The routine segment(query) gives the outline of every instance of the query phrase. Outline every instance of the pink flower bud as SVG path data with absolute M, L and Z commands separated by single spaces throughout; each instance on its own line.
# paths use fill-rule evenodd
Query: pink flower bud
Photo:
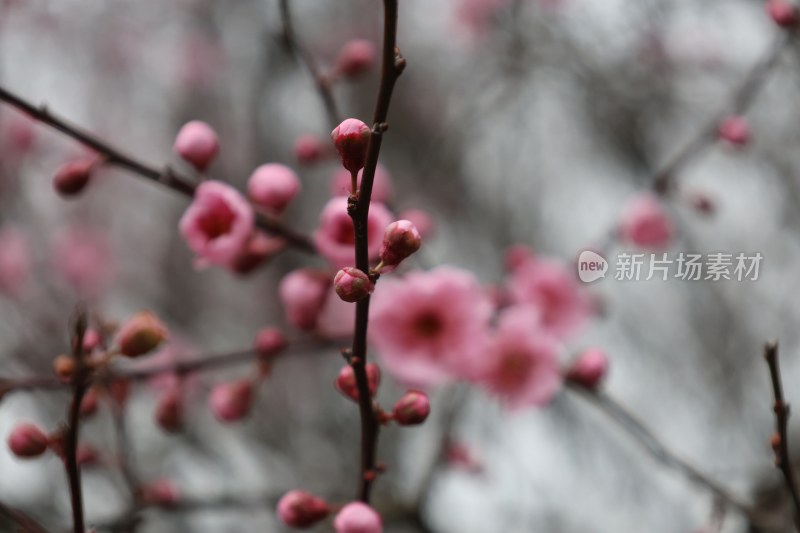
M 219 141 L 216 133 L 207 123 L 200 121 L 191 121 L 182 127 L 177 136 L 174 145 L 175 152 L 183 159 L 191 164 L 200 172 L 204 172 L 216 156 L 219 150 Z
M 648 193 L 636 197 L 629 203 L 624 212 L 620 225 L 620 236 L 623 240 L 644 248 L 662 248 L 668 245 L 674 234 L 673 224 L 656 197 Z
M 146 504 L 161 507 L 170 507 L 175 505 L 180 499 L 180 492 L 174 482 L 168 479 L 158 479 L 144 486 L 139 489 L 139 495 L 142 501 Z
M 778 26 L 786 28 L 795 26 L 798 22 L 798 15 L 797 10 L 788 0 L 769 0 L 766 7 L 769 15 Z
M 286 247 L 286 241 L 282 238 L 271 236 L 259 231 L 257 231 L 252 234 L 244 248 L 240 252 L 232 262 L 230 266 L 233 271 L 238 274 L 243 275 L 250 273 Z
M 747 144 L 750 138 L 750 129 L 748 123 L 743 117 L 737 116 L 731 116 L 724 119 L 719 125 L 718 134 L 719 138 L 737 147 L 741 147 Z
M 128 320 L 120 329 L 117 335 L 117 343 L 120 353 L 129 357 L 137 357 L 149 353 L 160 345 L 168 336 L 168 330 L 158 318 L 152 313 L 148 311 L 143 311 L 138 313 Z
M 330 511 L 327 503 L 322 499 L 300 490 L 294 490 L 285 494 L 279 501 L 277 507 L 277 514 L 281 521 L 290 527 L 299 528 L 309 528 L 327 517 Z
M 179 386 L 175 386 L 166 390 L 158 401 L 155 412 L 155 419 L 159 426 L 166 431 L 172 433 L 180 430 L 183 423 L 183 405 L 181 391 Z
M 595 390 L 603 379 L 607 373 L 609 365 L 608 359 L 605 353 L 601 350 L 597 348 L 590 348 L 583 351 L 578 358 L 569 369 L 566 377 L 570 381 L 591 390 Z
M 314 164 L 324 157 L 326 153 L 326 146 L 321 139 L 314 135 L 306 134 L 296 138 L 294 149 L 295 155 L 299 163 L 306 165 Z
M 258 354 L 264 357 L 270 358 L 275 356 L 285 349 L 287 345 L 287 339 L 280 329 L 272 327 L 265 327 L 257 333 L 255 341 L 255 349 Z
M 335 383 L 336 389 L 345 396 L 357 402 L 359 398 L 358 389 L 354 371 L 351 365 L 346 365 L 340 371 Z M 381 374 L 380 369 L 375 363 L 367 363 L 365 366 L 370 394 L 373 398 L 377 392 L 381 379 Z
M 281 281 L 279 287 L 279 296 L 283 305 L 286 318 L 291 325 L 303 330 L 313 329 L 325 303 L 331 281 L 326 272 L 310 269 L 300 269 L 287 274 Z
M 32 424 L 27 423 L 23 423 L 16 426 L 12 431 L 8 438 L 8 445 L 12 453 L 16 456 L 22 458 L 33 458 L 41 455 L 47 450 L 49 443 L 49 438 L 40 428 Z
M 354 78 L 366 72 L 374 65 L 376 57 L 376 51 L 375 46 L 371 41 L 364 39 L 355 39 L 347 42 L 340 51 L 336 60 L 336 72 L 342 76 L 349 78 Z
M 432 236 L 435 230 L 435 223 L 429 213 L 421 209 L 407 209 L 400 213 L 398 217 L 400 219 L 408 220 L 416 227 L 422 238 L 426 238 Z
M 381 261 L 387 266 L 395 266 L 419 249 L 421 245 L 421 237 L 416 227 L 409 220 L 400 220 L 392 223 L 385 229 L 380 255 Z
M 98 331 L 94 329 L 88 329 L 85 333 L 83 339 L 83 347 L 84 353 L 89 354 L 101 345 L 102 339 Z
M 417 425 L 423 423 L 427 418 L 430 412 L 430 402 L 428 397 L 424 392 L 412 390 L 405 393 L 396 403 L 393 409 L 393 419 L 400 425 L 406 426 L 409 425 Z
M 319 252 L 330 264 L 335 270 L 356 264 L 354 243 L 355 237 L 352 220 L 347 212 L 348 199 L 344 197 L 335 197 L 328 201 L 321 214 L 319 227 L 314 234 L 314 242 Z M 381 249 L 383 232 L 392 220 L 392 215 L 383 204 L 373 202 L 370 206 L 367 223 L 368 245 L 368 253 L 370 261 L 377 258 Z
M 97 161 L 88 159 L 84 160 L 73 161 L 66 163 L 59 168 L 56 173 L 53 180 L 53 185 L 56 191 L 61 195 L 65 197 L 75 196 L 84 190 L 90 179 L 92 171 Z
M 238 381 L 226 383 L 222 383 L 215 386 L 210 395 L 210 408 L 215 417 L 221 422 L 232 422 L 237 421 L 245 417 L 249 412 L 251 408 L 253 396 L 253 387 L 251 382 L 247 379 Z
M 248 183 L 248 195 L 256 204 L 277 213 L 282 213 L 300 190 L 300 182 L 295 172 L 290 168 L 281 164 L 273 163 L 259 166 L 250 177 Z
M 53 369 L 54 373 L 61 381 L 66 382 L 70 381 L 75 370 L 76 362 L 72 356 L 62 354 L 53 359 Z
M 382 533 L 383 529 L 383 524 L 380 515 L 370 506 L 361 502 L 351 502 L 343 507 L 337 515 L 334 521 L 334 527 L 337 533 Z
M 344 121 L 332 131 L 332 139 L 335 147 L 341 159 L 344 168 L 352 172 L 356 172 L 364 167 L 366 158 L 367 150 L 371 133 L 369 126 L 360 120 L 351 118 Z
M 351 303 L 357 302 L 372 293 L 374 289 L 374 284 L 366 273 L 354 267 L 346 267 L 338 271 L 334 279 L 334 287 L 337 294 L 343 301 Z

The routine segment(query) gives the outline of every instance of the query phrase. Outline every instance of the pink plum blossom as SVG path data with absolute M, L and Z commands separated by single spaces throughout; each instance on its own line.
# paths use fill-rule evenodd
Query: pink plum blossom
M 11 296 L 18 296 L 20 292 L 29 279 L 31 267 L 31 253 L 27 237 L 24 232 L 19 229 L 11 227 L 7 227 L 0 230 L 0 291 Z
M 719 138 L 736 147 L 741 147 L 749 143 L 750 137 L 750 128 L 748 122 L 742 116 L 728 116 L 719 124 L 718 133 Z
M 314 241 L 320 253 L 330 264 L 333 268 L 338 269 L 355 264 L 355 235 L 352 220 L 347 212 L 347 197 L 337 197 L 329 200 L 322 212 L 320 219 L 320 224 L 314 235 Z M 376 259 L 380 251 L 384 230 L 392 221 L 392 216 L 386 207 L 379 203 L 372 203 L 370 206 L 367 226 L 368 234 L 368 252 L 371 260 Z
M 588 389 L 596 389 L 607 374 L 609 366 L 609 361 L 605 352 L 598 348 L 588 348 L 582 352 L 569 368 L 567 372 L 567 379 Z
M 456 18 L 461 27 L 477 37 L 481 37 L 488 32 L 491 27 L 494 18 L 499 11 L 508 5 L 508 0 L 459 0 L 456 6 Z
M 393 191 L 392 180 L 391 176 L 382 164 L 378 164 L 375 172 L 371 197 L 372 202 L 386 203 L 390 200 Z M 345 169 L 338 169 L 333 175 L 331 182 L 331 194 L 334 196 L 349 196 L 351 192 L 351 175 L 349 171 Z M 363 170 L 359 170 L 357 177 L 357 185 L 360 187 Z
M 335 65 L 336 73 L 344 77 L 351 78 L 357 77 L 370 69 L 375 63 L 377 54 L 375 45 L 371 41 L 364 39 L 354 39 L 345 43 L 338 54 Z
M 332 131 L 331 136 L 334 145 L 340 157 L 343 167 L 352 172 L 356 172 L 364 167 L 371 133 L 370 127 L 359 119 L 349 118 L 343 121 Z
M 578 284 L 573 273 L 561 263 L 550 259 L 529 259 L 522 262 L 508 275 L 508 293 L 513 304 L 527 304 L 537 311 L 541 326 L 555 336 L 565 336 L 575 332 L 586 321 L 592 310 L 591 301 Z
M 252 208 L 236 189 L 220 181 L 207 181 L 199 185 L 195 193 L 194 200 L 184 213 L 179 224 L 180 231 L 188 245 L 197 256 L 197 265 L 201 267 L 210 264 L 231 267 L 250 239 L 254 226 L 254 216 Z
M 183 159 L 191 164 L 200 172 L 204 172 L 216 156 L 219 150 L 219 141 L 216 133 L 207 123 L 200 121 L 191 121 L 182 127 L 177 136 L 174 145 L 175 152 Z
M 283 523 L 291 527 L 298 528 L 308 528 L 327 517 L 330 512 L 328 504 L 322 499 L 304 491 L 296 490 L 292 490 L 280 498 L 277 507 L 277 515 Z
M 210 409 L 219 422 L 232 422 L 240 420 L 249 414 L 252 405 L 253 397 L 253 386 L 252 382 L 246 379 L 236 381 L 220 383 L 214 387 L 209 398 Z
M 290 168 L 284 165 L 276 163 L 260 165 L 251 175 L 248 182 L 248 195 L 256 204 L 278 214 L 282 213 L 298 193 L 301 187 L 297 174 Z
M 334 519 L 334 527 L 337 533 L 382 533 L 383 529 L 383 523 L 381 517 L 373 508 L 366 504 L 361 502 L 351 502 L 343 507 Z
M 474 379 L 476 383 L 501 400 L 506 407 L 514 409 L 530 406 L 547 404 L 561 387 L 562 377 L 557 356 L 559 346 L 552 336 L 537 327 L 539 319 L 539 313 L 537 309 L 525 305 L 509 308 L 502 312 L 498 320 L 498 327 L 482 360 L 483 367 Z
M 289 273 L 281 280 L 278 290 L 280 299 L 282 303 L 287 321 L 293 326 L 303 330 L 309 330 L 314 328 L 327 299 L 332 282 L 331 278 L 326 272 L 312 269 L 299 269 Z
M 666 247 L 674 236 L 674 226 L 658 199 L 652 193 L 644 193 L 633 198 L 626 207 L 621 218 L 619 232 L 622 240 L 643 248 L 653 248 L 657 249 Z
M 381 286 L 373 296 L 370 319 L 370 339 L 387 371 L 405 384 L 424 387 L 470 376 L 476 360 L 481 358 L 492 308 L 490 303 L 478 281 L 469 272 L 449 267 L 441 267 L 427 272 L 412 272 L 402 280 L 391 279 L 381 282 Z
M 49 443 L 49 438 L 38 426 L 28 423 L 20 423 L 13 429 L 8 438 L 8 445 L 11 451 L 15 456 L 23 458 L 29 458 L 36 457 L 43 454 L 47 450 Z
M 316 323 L 316 332 L 325 338 L 333 340 L 347 339 L 352 335 L 355 322 L 355 314 L 352 304 L 344 301 L 335 293 L 335 289 L 331 286 L 329 293 L 325 301 Z
M 305 134 L 298 137 L 295 142 L 294 149 L 295 157 L 300 164 L 309 165 L 316 163 L 325 157 L 328 153 L 328 145 L 320 138 L 311 134 Z M 349 181 L 349 172 L 348 179 Z
M 796 7 L 792 3 L 787 0 L 769 0 L 766 5 L 768 13 L 775 23 L 776 24 L 781 27 L 788 28 L 797 25 L 799 19 Z

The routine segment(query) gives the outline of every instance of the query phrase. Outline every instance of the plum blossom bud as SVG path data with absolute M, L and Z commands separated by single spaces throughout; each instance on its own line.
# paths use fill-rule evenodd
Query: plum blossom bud
M 382 533 L 383 529 L 383 525 L 381 517 L 373 508 L 366 504 L 361 502 L 351 502 L 343 507 L 337 515 L 334 521 L 334 526 L 336 533 Z
M 674 234 L 673 224 L 656 197 L 650 194 L 643 194 L 634 198 L 628 205 L 624 211 L 620 225 L 620 236 L 623 240 L 644 248 L 662 248 L 668 245 Z
M 357 302 L 372 293 L 374 289 L 374 284 L 367 274 L 355 267 L 346 267 L 338 271 L 334 279 L 334 287 L 337 294 L 343 301 L 351 303 Z
M 209 399 L 211 411 L 220 422 L 232 422 L 237 421 L 245 417 L 249 412 L 252 405 L 253 393 L 253 388 L 252 384 L 249 380 L 245 379 L 239 381 L 217 384 L 212 391 Z
M 798 22 L 798 16 L 797 9 L 788 0 L 769 0 L 766 6 L 768 14 L 778 26 L 786 28 L 795 26 Z
M 14 428 L 8 438 L 8 445 L 12 453 L 16 456 L 22 458 L 33 458 L 41 455 L 47 450 L 49 443 L 49 438 L 38 426 L 28 423 L 21 423 Z
M 281 213 L 295 197 L 301 188 L 299 179 L 293 169 L 281 164 L 273 163 L 259 166 L 250 177 L 248 183 L 248 195 L 255 203 L 276 213 Z
M 255 348 L 257 353 L 262 356 L 270 358 L 275 356 L 285 349 L 288 343 L 286 337 L 280 329 L 272 327 L 265 327 L 257 333 L 255 341 Z
M 303 330 L 309 330 L 314 328 L 325 303 L 331 282 L 329 275 L 322 271 L 310 269 L 299 269 L 288 274 L 281 280 L 278 291 L 287 321 L 292 325 Z
M 152 313 L 148 311 L 142 311 L 135 315 L 122 325 L 117 335 L 117 343 L 121 354 L 130 357 L 137 357 L 149 353 L 159 346 L 168 336 L 168 330 L 160 320 Z
M 335 387 L 340 393 L 358 403 L 359 396 L 355 374 L 351 365 L 346 365 L 340 371 L 335 383 Z M 367 363 L 365 366 L 370 394 L 373 398 L 377 392 L 381 379 L 381 374 L 380 369 L 375 363 Z
M 191 121 L 182 127 L 177 136 L 174 145 L 175 152 L 183 159 L 191 164 L 200 172 L 204 172 L 216 156 L 219 150 L 219 141 L 216 133 L 207 123 L 200 121 Z
M 407 209 L 400 213 L 398 217 L 400 219 L 408 220 L 416 227 L 422 238 L 432 236 L 435 230 L 435 223 L 429 213 L 421 209 Z
M 314 135 L 307 134 L 301 136 L 296 139 L 294 147 L 295 157 L 300 164 L 308 165 L 316 163 L 326 155 L 326 146 L 321 139 Z
M 380 255 L 381 261 L 387 266 L 395 266 L 418 250 L 421 245 L 421 237 L 416 227 L 409 220 L 398 220 L 389 225 L 385 230 Z
M 589 348 L 582 352 L 578 358 L 572 365 L 567 372 L 566 378 L 570 381 L 591 390 L 595 390 L 608 372 L 609 360 L 605 353 L 598 348 Z
M 55 189 L 61 196 L 68 197 L 76 196 L 86 187 L 91 177 L 92 172 L 97 162 L 94 158 L 67 162 L 58 169 L 53 179 L 53 185 Z
M 53 362 L 53 370 L 56 376 L 63 381 L 68 381 L 71 379 L 76 367 L 76 363 L 73 357 L 68 355 L 63 354 L 56 357 Z
M 332 140 L 344 167 L 351 172 L 356 172 L 364 167 L 371 131 L 368 125 L 357 119 L 350 118 L 344 121 L 331 132 Z
M 231 186 L 220 181 L 204 181 L 195 191 L 194 200 L 181 217 L 179 227 L 181 234 L 197 257 L 197 265 L 201 267 L 212 264 L 229 267 L 245 251 L 254 228 L 254 214 L 251 206 L 241 194 Z
M 750 139 L 750 129 L 748 123 L 743 117 L 737 116 L 729 116 L 720 123 L 718 130 L 718 135 L 720 139 L 736 147 L 741 147 L 747 144 Z
M 182 427 L 183 419 L 183 405 L 181 391 L 179 385 L 168 389 L 163 394 L 156 405 L 155 416 L 156 421 L 161 428 L 170 433 L 178 431 Z
M 335 68 L 337 73 L 342 76 L 349 78 L 354 78 L 366 72 L 374 65 L 376 57 L 376 51 L 375 46 L 371 41 L 364 39 L 353 39 L 344 44 L 338 55 Z
M 180 498 L 180 491 L 172 480 L 166 479 L 158 479 L 144 486 L 139 489 L 139 495 L 142 501 L 147 504 L 160 507 L 170 507 L 176 504 Z
M 277 507 L 277 514 L 281 521 L 290 527 L 299 528 L 309 528 L 327 517 L 330 512 L 328 505 L 325 500 L 303 491 L 298 490 L 294 490 L 285 494 L 279 501 Z
M 393 419 L 400 425 L 406 426 L 409 425 L 417 425 L 423 423 L 427 418 L 430 412 L 430 402 L 428 397 L 424 392 L 412 390 L 405 393 L 396 403 L 393 409 Z

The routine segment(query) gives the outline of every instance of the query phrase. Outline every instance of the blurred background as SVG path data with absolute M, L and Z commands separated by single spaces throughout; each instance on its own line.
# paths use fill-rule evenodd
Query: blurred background
M 742 149 L 709 138 L 675 173 L 665 204 L 679 231 L 669 253 L 759 252 L 764 256 L 758 281 L 617 281 L 610 277 L 588 287 L 604 310 L 570 347 L 601 346 L 612 358 L 607 391 L 650 427 L 662 442 L 759 510 L 758 526 L 731 507 L 721 513 L 711 491 L 662 463 L 592 403 L 566 390 L 549 407 L 509 414 L 484 394 L 458 386 L 433 396 L 433 419 L 417 429 L 388 428 L 381 436 L 380 457 L 389 467 L 377 484 L 375 503 L 391 533 L 790 531 L 784 487 L 768 444 L 772 430 L 771 391 L 761 352 L 765 340 L 780 340 L 787 400 L 797 400 L 800 232 L 800 44 L 773 23 L 760 0 L 401 0 L 398 43 L 409 65 L 396 87 L 381 161 L 393 179 L 393 209 L 423 208 L 437 225 L 415 266 L 454 265 L 471 270 L 487 285 L 502 281 L 504 248 L 519 242 L 569 263 L 586 247 L 601 246 L 610 256 L 627 249 L 606 239 L 629 199 L 650 186 L 656 173 L 723 112 L 744 112 L 753 140 Z M 309 73 L 285 42 L 278 0 L 176 1 L 0 0 L 0 84 L 145 161 L 189 171 L 171 151 L 176 132 L 187 120 L 205 120 L 219 132 L 222 152 L 208 173 L 242 189 L 254 167 L 271 161 L 292 165 L 302 179 L 302 192 L 284 216 L 289 225 L 311 234 L 330 192 L 336 160 L 299 166 L 294 149 L 296 138 L 309 133 L 325 140 L 332 127 Z M 197 270 L 176 226 L 188 199 L 121 170 L 104 169 L 84 196 L 68 202 L 55 195 L 50 181 L 58 165 L 86 153 L 80 145 L 1 104 L 0 128 L 0 263 L 16 265 L 15 277 L 5 276 L 0 301 L 0 377 L 50 375 L 53 357 L 68 350 L 68 319 L 79 298 L 108 320 L 122 320 L 140 309 L 152 309 L 168 324 L 174 341 L 166 357 L 187 358 L 248 348 L 260 326 L 284 324 L 276 289 L 281 276 L 299 266 L 323 266 L 322 260 L 290 249 L 247 277 L 217 269 Z M 152 420 L 158 384 L 134 386 L 125 415 L 130 453 L 139 479 L 170 478 L 194 507 L 145 510 L 138 531 L 285 531 L 273 514 L 275 498 L 297 486 L 339 502 L 350 499 L 358 467 L 358 410 L 330 386 L 342 364 L 338 345 L 286 327 L 299 347 L 277 362 L 248 421 L 223 427 L 209 414 L 206 398 L 211 383 L 250 371 L 241 366 L 201 375 L 194 384 L 184 433 L 168 436 Z M 346 41 L 359 37 L 380 44 L 383 6 L 376 0 L 289 0 L 296 36 L 325 71 Z M 70 505 L 62 464 L 55 456 L 25 462 L 0 449 L 0 501 L 29 513 L 55 532 L 69 529 Z M 84 438 L 103 452 L 103 464 L 83 470 L 88 522 L 108 531 L 125 512 L 131 499 L 117 469 L 113 413 L 103 407 L 83 428 Z M 67 392 L 10 393 L 0 405 L 0 437 L 22 419 L 53 429 L 64 420 Z M 370 121 L 380 72 L 375 68 L 358 79 L 335 84 L 332 90 L 342 114 Z M 756 65 L 774 55 L 774 65 L 760 71 L 747 110 L 731 98 Z M 443 440 L 459 443 L 455 459 L 437 460 Z M 20 264 L 14 246 L 28 246 L 29 260 Z M 698 196 L 712 203 L 710 215 L 697 209 Z M 399 390 L 388 384 L 380 394 L 393 399 Z M 794 418 L 790 438 L 800 443 Z

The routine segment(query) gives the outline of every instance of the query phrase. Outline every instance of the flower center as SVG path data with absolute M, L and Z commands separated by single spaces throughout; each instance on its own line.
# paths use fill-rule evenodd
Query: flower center
M 419 315 L 414 322 L 414 330 L 419 337 L 428 339 L 433 338 L 440 334 L 444 326 L 443 322 L 438 314 L 431 311 L 427 311 Z
M 351 245 L 355 243 L 355 233 L 353 225 L 350 219 L 345 219 L 343 218 L 335 225 L 333 238 L 336 242 L 345 245 Z
M 198 221 L 199 227 L 207 237 L 211 240 L 215 239 L 230 232 L 232 226 L 236 216 L 232 209 L 224 202 L 219 200 L 202 214 Z

